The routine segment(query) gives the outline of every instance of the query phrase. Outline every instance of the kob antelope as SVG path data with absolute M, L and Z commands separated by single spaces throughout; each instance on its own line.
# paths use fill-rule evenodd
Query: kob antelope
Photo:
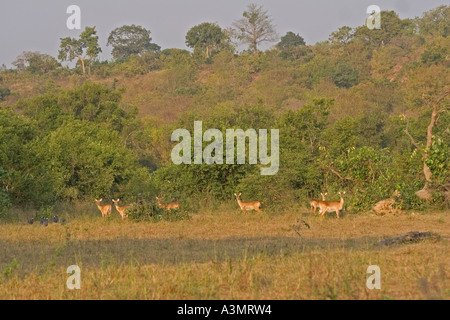
M 259 213 L 263 212 L 260 210 L 261 203 L 258 201 L 247 202 L 243 202 L 240 200 L 241 192 L 238 196 L 235 192 L 234 194 L 236 197 L 238 203 L 244 215 L 246 214 L 246 211 L 255 210 L 259 212 Z
M 125 206 L 119 206 L 118 203 L 121 200 L 119 199 L 116 200 L 112 199 L 112 201 L 114 204 L 116 209 L 120 214 L 123 221 L 128 215 L 127 216 L 126 211 L 127 209 L 132 207 L 131 205 Z
M 107 204 L 103 206 L 100 205 L 100 203 L 102 200 L 103 199 L 96 200 L 98 199 L 95 199 L 97 206 L 100 211 L 102 215 L 102 217 L 106 217 L 111 215 L 112 207 L 110 204 Z
M 161 208 L 165 208 L 167 210 L 176 209 L 178 210 L 179 208 L 179 204 L 175 202 L 173 203 L 167 204 L 165 205 L 161 203 L 161 199 L 157 197 L 156 197 L 158 204 L 159 207 Z
M 340 201 L 319 201 L 318 205 L 319 207 L 319 215 L 322 217 L 326 211 L 331 212 L 335 211 L 337 215 L 337 218 L 339 218 L 339 212 L 343 207 L 344 202 L 343 195 L 344 193 L 345 195 L 345 190 L 343 193 L 339 192 L 340 197 Z
M 314 199 L 313 198 L 310 202 L 310 206 L 311 210 L 310 211 L 314 210 L 313 211 L 315 215 L 316 211 L 316 210 L 318 206 L 320 200 Z M 328 194 L 326 193 L 321 193 L 322 199 L 322 201 L 326 201 L 325 196 Z

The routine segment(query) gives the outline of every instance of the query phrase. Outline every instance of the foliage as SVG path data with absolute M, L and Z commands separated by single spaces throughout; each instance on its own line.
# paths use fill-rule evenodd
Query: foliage
M 85 75 L 85 64 L 86 58 L 89 61 L 88 68 L 89 75 L 91 72 L 91 64 L 93 59 L 102 51 L 98 43 L 98 37 L 96 33 L 95 27 L 86 27 L 78 39 L 67 37 L 65 38 L 61 38 L 60 48 L 58 58 L 62 61 L 72 61 L 76 58 L 80 62 L 82 66 L 82 71 Z
M 417 19 L 418 28 L 421 35 L 430 36 L 437 36 L 448 37 L 450 34 L 450 26 L 448 22 L 450 19 L 450 6 L 441 5 L 441 6 L 424 13 L 422 17 Z
M 445 61 L 447 54 L 447 50 L 445 47 L 437 46 L 436 47 L 432 47 L 425 50 L 423 54 L 421 56 L 421 62 L 426 65 L 434 64 Z
M 302 46 L 306 45 L 306 44 L 303 38 L 298 34 L 292 33 L 294 32 L 288 31 L 285 36 L 281 37 L 281 38 L 280 42 L 276 45 L 279 50 L 283 50 L 287 48 L 294 47 Z
M 412 34 L 414 30 L 414 24 L 412 20 L 406 19 L 403 20 L 398 17 L 398 14 L 393 11 L 381 11 L 381 28 L 371 30 L 364 25 L 364 26 L 357 27 L 353 35 L 355 40 L 359 40 L 364 42 L 368 45 L 374 47 L 387 44 L 394 38 L 402 34 Z
M 111 53 L 115 60 L 122 61 L 133 55 L 141 55 L 147 52 L 156 52 L 160 51 L 160 47 L 152 42 L 152 38 L 150 37 L 151 31 L 139 26 L 134 25 L 127 25 L 114 29 L 110 34 L 108 38 L 107 46 L 113 46 L 112 53 Z
M 11 93 L 10 89 L 5 87 L 0 87 L 0 101 L 3 101 L 6 97 L 10 95 Z
M 217 52 L 226 45 L 227 36 L 217 24 L 213 23 L 203 23 L 198 25 L 191 28 L 186 35 L 186 45 L 191 48 L 194 48 L 195 51 L 204 51 L 207 59 Z
M 244 12 L 242 18 L 234 22 L 233 25 L 235 32 L 235 37 L 243 44 L 248 44 L 250 49 L 255 53 L 258 51 L 258 46 L 264 42 L 275 42 L 278 38 L 270 17 L 263 7 L 255 4 L 250 4 Z
M 212 23 L 202 23 L 187 31 L 186 40 L 194 52 L 173 48 L 158 51 L 151 41 L 150 32 L 141 27 L 125 26 L 114 30 L 118 55 L 114 61 L 98 61 L 98 39 L 94 28 L 88 28 L 77 39 L 65 38 L 60 59 L 66 61 L 78 60 L 82 67 L 88 62 L 94 72 L 89 82 L 79 69 L 62 68 L 46 55 L 25 51 L 16 61 L 16 69 L 0 68 L 0 98 L 15 91 L 0 108 L 0 167 L 3 171 L 1 200 L 8 205 L 45 209 L 61 202 L 76 200 L 92 202 L 93 197 L 119 197 L 131 201 L 151 199 L 162 192 L 168 201 L 178 201 L 183 208 L 194 211 L 236 201 L 232 193 L 241 192 L 243 200 L 260 200 L 263 211 L 278 212 L 295 204 L 308 206 L 309 200 L 325 192 L 337 201 L 337 191 L 346 191 L 345 210 L 358 211 L 369 209 L 375 202 L 390 197 L 396 188 L 401 192 L 400 206 L 405 209 L 420 209 L 429 206 L 444 208 L 448 183 L 448 97 L 442 100 L 433 130 L 434 141 L 425 160 L 405 133 L 405 115 L 409 120 L 409 131 L 416 141 L 425 141 L 431 114 L 429 106 L 448 86 L 450 79 L 447 57 L 450 42 L 446 32 L 448 6 L 439 7 L 414 20 L 400 18 L 392 11 L 382 12 L 381 30 L 370 30 L 364 25 L 354 28 L 344 26 L 331 34 L 329 40 L 306 46 L 301 35 L 288 31 L 275 48 L 254 54 L 264 40 L 275 41 L 275 31 L 269 15 L 261 6 L 249 5 L 242 20 L 235 22 L 234 36 L 251 46 L 249 50 L 235 54 L 230 31 Z M 203 120 L 203 129 L 280 129 L 280 168 L 275 176 L 260 176 L 261 165 L 174 165 L 171 161 L 171 133 L 178 128 L 192 129 L 195 120 Z M 414 194 L 424 185 L 423 168 L 424 159 L 432 172 L 433 201 L 425 204 Z M 254 38 L 247 31 L 260 25 L 260 35 L 267 31 L 267 37 Z M 93 47 L 92 56 L 87 55 L 88 47 Z
M 11 205 L 11 202 L 9 198 L 8 191 L 7 186 L 8 188 L 7 182 L 9 179 L 9 175 L 4 169 L 0 167 L 0 218 L 5 217 L 7 213 L 8 209 Z
M 175 209 L 167 210 L 164 208 L 160 208 L 156 203 L 145 200 L 139 200 L 133 207 L 127 210 L 129 219 L 135 221 L 146 221 L 153 222 L 168 221 L 170 222 L 184 220 L 189 220 L 190 218 L 189 214 L 183 210 L 177 210 Z
M 352 28 L 347 26 L 343 26 L 336 31 L 331 33 L 329 37 L 329 41 L 333 44 L 339 45 L 343 45 L 347 44 L 352 40 L 354 35 L 353 32 L 354 32 Z
M 433 141 L 429 153 L 429 157 L 425 159 L 425 162 L 428 166 L 432 172 L 432 178 L 436 179 L 438 183 L 442 184 L 446 183 L 450 176 L 450 171 L 449 162 L 450 152 L 448 144 L 445 143 L 444 140 L 433 136 Z
M 359 83 L 359 70 L 355 69 L 344 63 L 342 63 L 337 65 L 333 72 L 332 71 L 331 77 L 336 85 L 339 87 L 345 88 L 349 88 Z
M 60 67 L 60 65 L 57 60 L 53 57 L 47 54 L 42 54 L 39 52 L 32 52 L 26 51 L 19 55 L 16 59 L 12 64 L 20 71 L 26 70 L 34 74 L 44 74 L 49 72 L 55 70 Z

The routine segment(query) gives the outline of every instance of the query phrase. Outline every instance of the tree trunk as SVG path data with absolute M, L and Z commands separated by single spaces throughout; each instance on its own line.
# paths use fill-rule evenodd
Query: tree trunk
M 427 128 L 427 138 L 425 150 L 422 150 L 418 144 L 415 141 L 408 131 L 409 121 L 407 119 L 407 126 L 405 132 L 408 136 L 415 147 L 420 151 L 422 155 L 423 165 L 424 165 L 423 170 L 424 176 L 426 181 L 424 187 L 420 190 L 415 193 L 420 198 L 427 201 L 431 201 L 432 193 L 430 189 L 430 185 L 432 182 L 432 174 L 431 170 L 426 163 L 426 160 L 429 156 L 433 138 L 433 129 L 436 122 L 436 118 L 438 114 L 443 112 L 447 110 L 445 107 L 438 111 L 438 105 L 446 96 L 450 94 L 450 88 L 447 88 L 437 99 L 432 102 L 432 113 L 430 123 Z
M 253 44 L 254 54 L 257 54 L 258 53 L 257 46 L 257 41 L 256 30 L 256 26 L 253 26 Z
M 85 73 L 85 62 L 83 58 L 79 57 L 79 61 L 80 60 L 82 67 L 82 71 L 84 75 Z

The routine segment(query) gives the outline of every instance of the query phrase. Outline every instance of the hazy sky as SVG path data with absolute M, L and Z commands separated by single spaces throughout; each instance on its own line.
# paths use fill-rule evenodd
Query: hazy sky
M 185 35 L 190 28 L 202 22 L 216 22 L 223 28 L 230 27 L 233 21 L 239 19 L 248 4 L 255 3 L 263 5 L 272 17 L 278 33 L 282 36 L 288 31 L 299 33 L 309 45 L 320 41 L 327 40 L 329 35 L 340 27 L 346 25 L 353 27 L 363 25 L 367 16 L 366 10 L 369 5 L 376 4 L 383 10 L 394 10 L 403 18 L 419 16 L 424 12 L 443 4 L 448 4 L 448 0 L 332 0 L 212 0 L 37 0 L 0 0 L 0 65 L 4 63 L 9 66 L 22 51 L 39 51 L 56 57 L 61 37 L 77 37 L 86 26 L 96 26 L 103 52 L 100 59 L 109 59 L 111 48 L 106 46 L 107 38 L 112 30 L 125 24 L 136 24 L 151 30 L 153 41 L 163 48 L 185 48 Z M 66 12 L 68 5 L 78 5 L 81 9 L 81 30 L 70 30 L 65 26 L 69 16 Z

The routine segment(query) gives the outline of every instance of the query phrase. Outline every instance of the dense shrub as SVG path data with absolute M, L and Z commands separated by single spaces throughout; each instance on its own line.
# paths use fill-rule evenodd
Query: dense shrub
M 160 208 L 156 203 L 145 200 L 140 200 L 131 208 L 127 210 L 128 216 L 129 219 L 135 221 L 147 221 L 151 222 L 168 221 L 172 222 L 182 220 L 189 220 L 190 218 L 189 214 L 183 209 L 179 210 L 173 209 L 167 210 L 164 208 Z

